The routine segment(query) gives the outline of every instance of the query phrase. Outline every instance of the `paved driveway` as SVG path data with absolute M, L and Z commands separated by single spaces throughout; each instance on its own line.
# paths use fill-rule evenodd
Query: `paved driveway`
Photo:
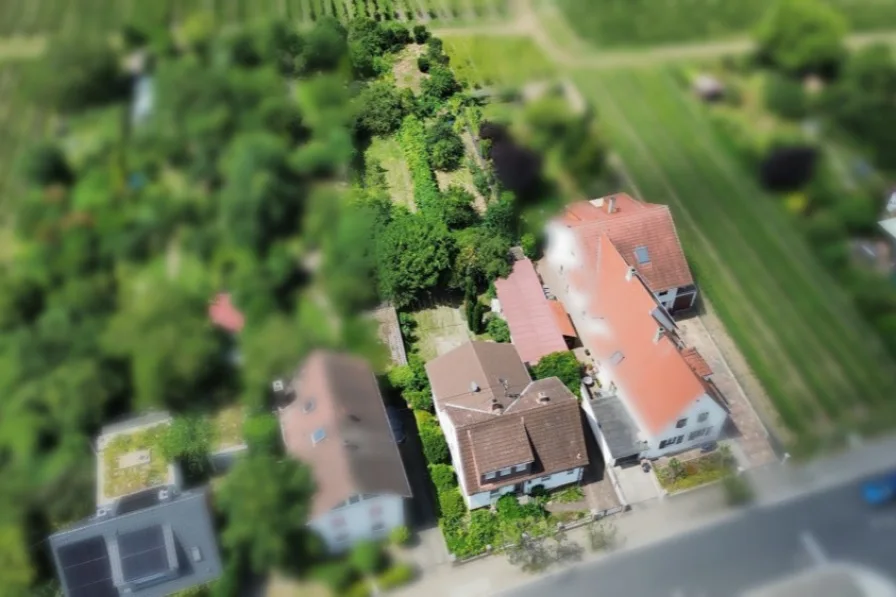
M 649 473 L 645 473 L 639 466 L 632 466 L 630 467 L 616 467 L 615 469 L 624 497 L 629 504 L 635 504 L 658 498 L 662 495 L 652 468 Z

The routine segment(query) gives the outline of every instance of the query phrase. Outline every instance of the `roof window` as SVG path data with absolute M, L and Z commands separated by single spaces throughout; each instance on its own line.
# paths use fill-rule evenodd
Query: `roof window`
M 634 251 L 636 258 L 639 264 L 643 265 L 649 263 L 650 261 L 648 253 L 648 250 L 646 246 L 637 246 Z
M 324 429 L 319 428 L 313 432 L 311 437 L 313 445 L 319 443 L 325 439 L 326 435 Z

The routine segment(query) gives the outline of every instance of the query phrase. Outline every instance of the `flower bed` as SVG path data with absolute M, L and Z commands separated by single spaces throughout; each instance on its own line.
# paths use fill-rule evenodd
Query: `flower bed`
M 735 468 L 736 464 L 729 451 L 723 448 L 713 453 L 682 462 L 674 458 L 665 466 L 656 468 L 656 474 L 663 488 L 672 493 L 718 481 L 732 473 Z

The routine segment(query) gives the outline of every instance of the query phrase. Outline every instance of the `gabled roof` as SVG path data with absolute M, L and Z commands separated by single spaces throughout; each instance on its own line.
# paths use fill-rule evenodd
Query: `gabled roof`
M 657 331 L 660 327 L 661 307 L 638 275 L 627 276 L 630 267 L 606 234 L 598 238 L 596 251 L 587 251 L 582 270 L 591 275 L 590 283 L 578 291 L 589 294 L 591 315 L 604 321 L 603 332 L 591 331 L 586 338 L 602 367 L 607 367 L 612 371 L 614 379 L 649 432 L 658 433 L 670 424 L 692 403 L 707 392 L 703 381 L 689 365 L 676 342 L 667 333 L 656 339 Z
M 513 342 L 524 362 L 535 364 L 544 356 L 556 352 L 567 350 L 566 341 L 550 303 L 546 297 L 541 282 L 531 261 L 524 258 L 514 262 L 511 272 L 507 278 L 495 280 L 495 287 L 502 311 L 507 321 Z
M 693 284 L 693 278 L 679 240 L 672 216 L 668 206 L 641 202 L 624 193 L 620 193 L 599 199 L 574 203 L 568 206 L 559 221 L 574 230 L 582 241 L 594 240 L 603 235 L 607 236 L 628 264 L 636 268 L 651 291 L 658 292 Z M 610 214 L 611 203 L 614 209 Z
M 388 494 L 411 498 L 411 492 L 404 466 L 390 427 L 384 403 L 371 367 L 362 359 L 347 355 L 318 350 L 309 356 L 291 383 L 296 398 L 280 412 L 281 427 L 287 452 L 312 468 L 317 487 L 312 506 L 312 517 L 322 515 L 353 496 L 360 494 Z
M 117 597 L 126 594 L 136 597 L 161 597 L 217 579 L 221 573 L 221 563 L 205 491 L 192 491 L 178 494 L 171 489 L 168 499 L 146 499 L 159 494 L 156 489 L 140 497 L 142 502 L 123 509 L 121 504 L 104 516 L 91 518 L 54 534 L 49 539 L 55 565 L 64 594 L 68 597 Z
M 494 487 L 587 465 L 588 460 L 578 400 L 557 377 L 532 381 L 514 345 L 488 342 L 470 342 L 428 362 L 426 368 L 433 391 L 436 408 L 451 420 L 455 427 L 465 469 L 458 474 L 463 476 L 467 490 L 474 493 Z M 481 485 L 480 478 L 484 473 L 532 461 L 532 475 L 495 480 L 496 485 Z

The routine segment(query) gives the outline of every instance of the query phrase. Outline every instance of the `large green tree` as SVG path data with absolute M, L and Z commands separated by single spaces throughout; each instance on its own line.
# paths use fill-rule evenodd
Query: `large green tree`
M 262 453 L 253 453 L 238 461 L 226 478 L 217 495 L 216 503 L 228 521 L 221 535 L 221 541 L 226 548 L 245 554 L 253 570 L 262 574 L 274 567 L 282 567 L 306 558 L 309 541 L 306 527 L 315 487 L 310 468 L 292 459 L 279 459 Z
M 776 0 L 757 27 L 756 36 L 760 58 L 790 74 L 820 73 L 829 74 L 837 67 L 846 55 L 844 41 L 847 30 L 847 23 L 844 17 L 828 4 L 818 0 Z

